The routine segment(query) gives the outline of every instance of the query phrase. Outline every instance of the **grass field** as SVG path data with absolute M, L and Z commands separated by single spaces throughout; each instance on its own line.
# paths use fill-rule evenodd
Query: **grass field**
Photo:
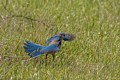
M 120 80 L 120 0 L 0 0 L 0 79 L 3 80 Z M 75 41 L 69 42 L 63 42 L 60 52 L 56 53 L 56 57 L 54 62 L 52 61 L 52 57 L 50 54 L 48 60 L 49 61 L 45 62 L 44 55 L 38 58 L 39 61 L 36 64 L 36 60 L 33 59 L 29 61 L 24 61 L 29 57 L 24 51 L 23 47 L 25 40 L 28 40 L 42 45 L 46 45 L 45 40 L 56 34 L 61 32 L 73 33 L 76 37 Z

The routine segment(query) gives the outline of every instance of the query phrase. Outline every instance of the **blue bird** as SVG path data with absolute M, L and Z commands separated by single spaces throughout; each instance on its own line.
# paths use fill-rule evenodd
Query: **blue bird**
M 27 41 L 25 42 L 23 47 L 24 47 L 26 54 L 27 52 L 30 57 L 36 58 L 41 55 L 44 54 L 46 54 L 46 57 L 45 57 L 47 60 L 47 55 L 50 54 L 52 54 L 53 58 L 54 61 L 54 59 L 55 53 L 60 50 L 60 46 L 63 39 L 65 35 L 63 34 L 61 34 L 59 40 L 52 40 L 48 46 L 43 46 Z

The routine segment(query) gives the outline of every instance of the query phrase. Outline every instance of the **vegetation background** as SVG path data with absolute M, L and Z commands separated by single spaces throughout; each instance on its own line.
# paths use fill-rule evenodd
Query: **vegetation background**
M 7 80 L 20 80 L 18 79 L 27 80 L 120 80 L 120 0 L 0 0 L 0 79 Z M 42 45 L 46 45 L 45 43 L 46 39 L 50 38 L 51 36 L 61 32 L 73 33 L 76 37 L 75 41 L 69 42 L 63 42 L 61 49 L 61 51 L 56 54 L 55 62 L 52 61 L 52 56 L 49 56 L 48 62 L 45 62 L 44 55 L 39 57 L 37 63 L 34 59 L 26 61 L 26 59 L 29 59 L 28 55 L 24 51 L 23 47 L 25 40 L 28 40 Z

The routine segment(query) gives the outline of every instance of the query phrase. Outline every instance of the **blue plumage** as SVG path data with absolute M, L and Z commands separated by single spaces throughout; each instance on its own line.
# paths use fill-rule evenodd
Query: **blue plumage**
M 46 44 L 48 44 L 53 40 L 57 40 L 57 42 L 60 38 L 60 35 L 54 35 L 53 37 L 49 38 L 46 42 Z
M 39 49 L 34 51 L 30 54 L 28 55 L 35 58 L 45 53 L 51 53 L 49 52 L 53 53 L 51 52 L 56 52 L 60 50 L 59 46 L 57 45 L 59 44 L 54 44 L 47 46 L 43 48 L 40 50 Z
M 63 40 L 65 41 L 69 41 L 71 37 L 67 35 L 66 34 Z
M 48 46 L 44 46 L 40 45 L 27 41 L 25 42 L 23 47 L 24 47 L 26 54 L 27 52 L 29 56 L 35 58 L 36 58 L 41 55 L 44 54 L 46 54 L 46 58 L 47 60 L 47 55 L 50 54 L 52 54 L 53 58 L 54 61 L 54 58 L 55 54 L 54 53 L 60 50 L 60 47 L 62 43 L 62 40 L 67 41 L 69 41 L 74 40 L 75 36 L 71 34 L 60 33 L 60 34 L 55 35 L 47 40 L 46 43 L 46 44 L 50 44 Z
M 23 46 L 25 50 L 25 52 L 30 53 L 31 53 L 35 50 L 44 48 L 46 46 L 42 46 L 28 41 L 27 40 L 25 44 L 24 42 L 24 46 Z
M 26 54 L 27 52 L 29 56 L 35 58 L 45 53 L 55 52 L 60 50 L 59 46 L 59 42 L 56 41 L 55 43 L 48 46 L 42 46 L 28 41 L 26 41 L 26 44 L 25 42 L 23 47 L 24 47 Z

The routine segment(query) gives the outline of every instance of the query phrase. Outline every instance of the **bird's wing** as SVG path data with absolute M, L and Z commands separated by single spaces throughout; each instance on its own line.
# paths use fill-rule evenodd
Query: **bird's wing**
M 50 52 L 59 51 L 60 49 L 58 45 L 59 44 L 54 44 L 47 46 L 44 48 L 40 50 L 44 52 L 47 53 L 45 52 Z
M 60 36 L 59 35 L 55 35 L 51 37 L 52 38 L 47 39 L 46 44 L 49 44 L 52 40 L 56 40 L 56 41 L 60 39 Z
M 27 40 L 24 44 L 24 46 L 23 46 L 25 50 L 25 52 L 30 53 L 31 53 L 36 50 L 39 49 L 41 49 L 45 47 L 46 46 L 42 46 L 28 41 Z
M 60 50 L 59 46 L 57 45 L 59 44 L 54 44 L 47 46 L 44 48 L 43 47 L 40 51 L 39 49 L 35 51 L 28 55 L 30 56 L 34 58 L 35 58 L 45 53 L 50 52 L 55 52 Z

